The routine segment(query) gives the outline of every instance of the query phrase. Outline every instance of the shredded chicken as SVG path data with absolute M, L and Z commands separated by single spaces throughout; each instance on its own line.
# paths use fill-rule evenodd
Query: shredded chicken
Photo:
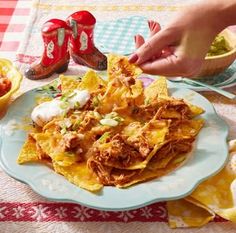
M 118 186 L 123 185 L 127 183 L 128 183 L 134 179 L 134 176 L 138 174 L 141 170 L 127 170 L 113 169 L 111 173 L 111 180 L 113 181 L 113 185 Z
M 80 118 L 82 118 L 82 122 L 81 120 L 79 127 L 78 132 L 88 131 L 89 130 L 98 122 L 94 115 L 89 112 L 86 112 L 86 114 Z
M 139 170 L 122 170 L 114 168 L 107 166 L 93 158 L 90 158 L 88 161 L 88 165 L 91 170 L 98 176 L 99 182 L 103 184 L 104 185 L 117 185 L 115 186 L 123 185 L 126 183 L 130 182 L 135 175 L 141 171 Z
M 169 118 L 167 119 L 174 118 L 185 119 L 189 118 L 189 114 L 190 114 L 188 105 L 182 100 L 177 100 L 173 101 L 158 99 L 159 100 L 152 101 L 152 102 L 145 105 L 137 106 L 136 105 L 134 109 L 133 107 L 132 115 L 138 117 L 138 118 L 142 117 L 144 121 L 145 120 L 149 120 L 153 118 L 154 115 L 156 120 L 157 119 L 162 119 Z M 175 112 L 175 114 L 170 116 L 169 112 Z
M 63 134 L 63 139 L 65 151 L 71 150 L 74 149 L 79 146 L 80 142 L 84 137 L 84 136 L 85 135 L 74 132 L 69 132 L 64 135 Z
M 163 158 L 167 156 L 170 156 L 170 154 L 176 154 L 187 153 L 191 151 L 192 147 L 192 143 L 194 140 L 194 138 L 188 138 L 190 139 L 185 139 L 170 141 L 168 142 L 159 149 L 153 157 L 152 160 L 158 160 Z
M 103 184 L 104 185 L 113 185 L 113 183 L 111 179 L 110 175 L 112 168 L 104 165 L 100 162 L 93 158 L 90 158 L 87 163 L 89 168 L 98 176 L 99 182 Z
M 109 131 L 110 127 L 108 126 L 102 125 L 98 125 L 100 126 L 96 126 L 91 129 L 91 130 L 93 133 L 93 134 L 97 136 L 97 135 L 100 136 L 104 134 L 105 132 Z
M 124 77 L 120 80 L 128 87 L 129 87 L 135 84 L 135 79 L 132 77 Z
M 147 139 L 142 135 L 140 135 L 136 137 L 131 137 L 127 138 L 127 144 L 134 148 L 138 151 L 139 151 L 140 155 L 144 158 L 146 158 L 152 149 L 149 145 Z
M 144 160 L 143 159 L 142 155 L 133 147 L 132 147 L 124 142 L 122 138 L 119 134 L 117 134 L 110 140 L 109 144 L 109 148 L 104 148 L 98 144 L 94 146 L 93 151 L 93 157 L 98 161 L 105 164 L 106 165 L 116 167 L 120 167 L 124 168 L 130 166 L 135 162 L 140 161 Z

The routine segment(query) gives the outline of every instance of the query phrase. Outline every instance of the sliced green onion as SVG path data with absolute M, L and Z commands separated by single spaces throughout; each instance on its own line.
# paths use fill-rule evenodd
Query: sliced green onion
M 64 124 L 66 128 L 68 128 L 72 126 L 72 123 L 70 119 L 66 118 L 65 120 L 64 118 Z
M 61 134 L 65 134 L 67 131 L 66 127 L 63 127 L 60 132 Z
M 99 142 L 102 143 L 106 142 L 106 138 L 107 140 L 110 136 L 110 133 L 109 132 L 105 132 L 99 139 Z
M 119 116 L 112 118 L 120 123 L 124 121 L 124 118 L 123 118 Z
M 119 123 L 119 122 L 113 119 L 106 118 L 108 119 L 102 119 L 100 120 L 100 124 L 104 125 L 105 126 L 109 126 L 114 127 L 118 125 Z
M 77 120 L 74 124 L 73 123 L 72 130 L 76 131 L 79 127 L 81 122 L 81 119 Z
M 62 109 L 66 109 L 69 108 L 69 103 L 67 102 L 61 102 L 60 105 L 61 110 Z
M 72 98 L 77 95 L 75 94 L 77 93 L 73 92 L 68 95 L 68 99 L 71 98 Z
M 77 102 L 74 104 L 74 108 L 76 109 L 79 109 L 80 108 L 80 104 L 81 103 Z
M 112 112 L 107 114 L 106 114 L 104 118 L 107 119 L 114 119 L 114 118 L 119 116 L 118 113 L 114 112 Z
M 93 99 L 92 103 L 93 107 L 97 107 L 100 103 L 100 101 L 98 97 L 99 96 L 95 96 Z

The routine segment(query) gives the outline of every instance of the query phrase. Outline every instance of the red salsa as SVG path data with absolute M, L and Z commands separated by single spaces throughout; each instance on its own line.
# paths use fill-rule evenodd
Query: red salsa
M 6 94 L 11 88 L 11 81 L 6 77 L 0 76 L 0 97 Z

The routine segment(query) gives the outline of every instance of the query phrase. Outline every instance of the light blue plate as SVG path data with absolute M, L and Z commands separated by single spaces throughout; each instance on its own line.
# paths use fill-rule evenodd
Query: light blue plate
M 206 111 L 202 116 L 206 122 L 197 139 L 192 158 L 184 165 L 175 171 L 159 179 L 154 180 L 136 185 L 126 189 L 120 189 L 113 187 L 105 187 L 102 192 L 98 194 L 94 194 L 79 188 L 69 182 L 62 176 L 55 173 L 49 168 L 41 164 L 18 165 L 16 162 L 18 154 L 26 137 L 26 132 L 22 130 L 9 131 L 9 125 L 15 121 L 20 124 L 26 115 L 29 115 L 31 110 L 35 104 L 35 97 L 40 94 L 35 90 L 29 92 L 23 95 L 12 104 L 7 114 L 1 122 L 0 126 L 1 144 L 0 162 L 3 169 L 11 176 L 18 180 L 30 185 L 35 192 L 47 198 L 59 201 L 76 202 L 86 206 L 98 209 L 115 211 L 132 209 L 141 207 L 158 201 L 178 199 L 187 196 L 195 189 L 197 185 L 208 177 L 218 172 L 224 165 L 227 159 L 228 151 L 226 140 L 228 133 L 228 128 L 224 121 L 218 117 L 210 102 L 202 96 L 194 91 L 180 88 L 171 88 L 170 91 L 173 96 L 177 97 L 184 98 L 201 107 Z

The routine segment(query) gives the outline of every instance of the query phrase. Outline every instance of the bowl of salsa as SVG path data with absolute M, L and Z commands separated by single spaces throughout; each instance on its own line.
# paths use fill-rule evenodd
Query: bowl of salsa
M 21 81 L 22 81 L 22 75 L 12 63 L 12 62 L 6 59 L 2 58 L 0 58 L 0 112 L 7 107 L 8 104 L 13 94 L 19 89 Z

